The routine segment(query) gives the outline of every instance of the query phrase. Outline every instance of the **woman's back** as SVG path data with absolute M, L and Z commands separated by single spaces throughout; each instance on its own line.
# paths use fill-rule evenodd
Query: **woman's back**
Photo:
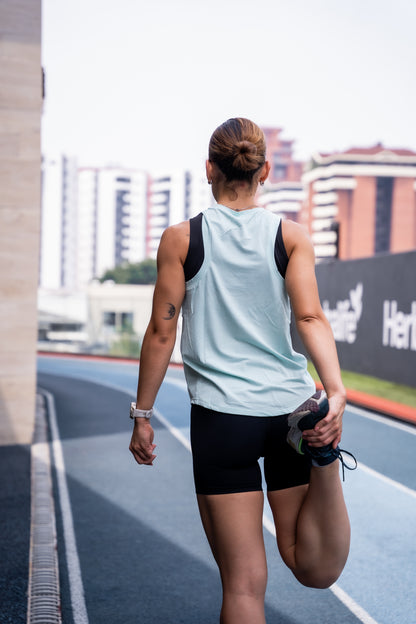
M 290 308 L 283 278 L 277 268 L 274 254 L 276 235 L 281 220 L 261 207 L 239 212 L 218 204 L 203 213 L 202 229 L 204 250 L 204 261 L 198 273 L 187 282 L 183 313 L 182 353 L 192 402 L 220 411 L 251 415 L 266 416 L 288 413 L 299 404 L 299 396 L 308 397 L 314 389 L 313 382 L 307 373 L 305 358 L 293 351 L 290 336 Z

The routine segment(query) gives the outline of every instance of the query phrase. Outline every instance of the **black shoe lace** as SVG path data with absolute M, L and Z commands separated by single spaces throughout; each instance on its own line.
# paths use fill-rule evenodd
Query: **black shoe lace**
M 354 455 L 350 452 L 343 449 L 338 448 L 333 451 L 336 455 L 341 463 L 342 469 L 342 473 L 343 481 L 345 481 L 345 469 L 352 471 L 356 469 L 358 464 L 357 460 Z M 343 455 L 348 455 L 353 460 L 354 464 L 350 466 L 344 459 Z

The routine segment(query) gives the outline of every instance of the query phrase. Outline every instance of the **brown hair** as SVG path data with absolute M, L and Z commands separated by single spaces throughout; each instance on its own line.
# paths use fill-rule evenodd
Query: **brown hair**
M 211 136 L 209 147 L 209 160 L 217 165 L 225 177 L 227 182 L 236 181 L 246 181 L 252 183 L 254 174 L 264 165 L 266 158 L 266 145 L 263 131 L 253 122 L 244 118 L 231 118 L 218 127 Z

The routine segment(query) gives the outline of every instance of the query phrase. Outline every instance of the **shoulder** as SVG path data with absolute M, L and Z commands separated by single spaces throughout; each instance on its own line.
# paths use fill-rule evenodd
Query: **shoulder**
M 158 254 L 158 257 L 178 257 L 183 265 L 188 251 L 190 235 L 190 228 L 189 221 L 185 221 L 171 226 L 169 226 L 163 233 L 160 242 Z
M 282 233 L 284 244 L 289 260 L 294 250 L 300 250 L 314 254 L 312 243 L 306 228 L 293 221 L 287 220 L 282 220 Z

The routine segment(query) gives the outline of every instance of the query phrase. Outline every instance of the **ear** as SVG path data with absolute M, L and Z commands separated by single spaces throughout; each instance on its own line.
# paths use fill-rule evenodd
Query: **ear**
M 213 165 L 210 160 L 206 160 L 206 174 L 208 182 L 212 182 L 213 176 Z
M 259 179 L 263 182 L 268 178 L 270 171 L 271 166 L 270 165 L 269 161 L 265 161 L 265 162 L 261 170 Z

